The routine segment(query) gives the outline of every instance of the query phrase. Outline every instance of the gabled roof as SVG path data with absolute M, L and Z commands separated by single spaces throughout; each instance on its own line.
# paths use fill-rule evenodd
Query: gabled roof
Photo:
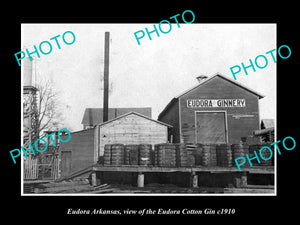
M 225 79 L 225 80 L 230 82 L 250 92 L 258 96 L 259 98 L 260 99 L 264 97 L 266 97 L 265 96 L 245 86 L 239 83 L 238 82 L 228 78 L 218 73 L 208 78 L 202 82 L 191 88 L 177 96 L 174 98 L 179 98 L 188 93 L 196 88 L 197 88 L 201 86 L 211 80 L 215 78 L 215 77 L 219 77 Z
M 160 124 L 168 127 L 172 127 L 172 126 L 163 122 L 155 120 L 151 118 L 141 114 L 134 112 L 131 112 L 127 113 L 113 119 L 100 124 L 98 125 L 101 126 L 105 125 L 114 121 L 132 114 L 146 119 Z
M 99 124 L 103 122 L 103 108 L 86 108 L 85 110 L 81 124 L 93 126 Z M 148 117 L 151 117 L 151 107 L 147 107 L 143 108 L 109 108 L 108 111 L 108 120 L 110 120 L 127 113 L 133 111 Z
M 213 79 L 216 77 L 219 77 L 236 85 L 258 96 L 259 98 L 260 99 L 264 97 L 266 97 L 265 96 L 243 85 L 237 82 L 222 75 L 218 73 L 216 73 L 216 74 L 208 78 L 202 82 L 197 84 L 197 85 L 189 89 L 177 96 L 172 99 L 159 115 L 158 118 L 164 114 L 170 106 L 174 104 L 178 99 L 179 98 L 183 96 L 188 93 L 204 84 Z

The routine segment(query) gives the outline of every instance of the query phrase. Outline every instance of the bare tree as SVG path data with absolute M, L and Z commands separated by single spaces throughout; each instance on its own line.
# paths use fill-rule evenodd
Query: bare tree
M 27 95 L 24 99 L 23 106 L 24 104 L 24 125 L 30 126 L 32 135 L 31 140 L 32 142 L 37 139 L 46 137 L 44 131 L 51 130 L 57 130 L 61 125 L 62 118 L 63 114 L 59 111 L 59 105 L 58 93 L 54 89 L 54 83 L 50 80 L 45 81 L 39 81 L 36 85 L 37 90 L 36 95 Z M 31 120 L 25 124 L 25 118 L 27 114 L 30 119 Z M 27 128 L 25 126 L 24 130 Z
M 38 84 L 37 87 L 39 91 L 38 117 L 37 126 L 38 130 L 39 138 L 43 138 L 45 136 L 43 132 L 43 131 L 48 130 L 55 128 L 59 125 L 59 118 L 60 114 L 57 109 L 58 109 L 58 101 L 57 94 L 55 91 L 54 93 L 53 84 L 54 83 L 49 80 L 44 84 Z

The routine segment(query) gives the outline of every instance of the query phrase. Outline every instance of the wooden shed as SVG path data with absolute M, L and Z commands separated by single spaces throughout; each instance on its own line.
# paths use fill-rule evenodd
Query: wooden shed
M 169 124 L 173 126 L 172 132 L 169 134 L 175 143 L 213 143 L 218 144 L 225 143 L 230 144 L 235 143 L 239 143 L 243 137 L 248 137 L 253 136 L 253 131 L 259 129 L 260 125 L 259 110 L 259 99 L 263 98 L 264 96 L 255 91 L 240 84 L 220 74 L 217 74 L 201 81 L 197 85 L 174 98 L 159 115 L 158 120 Z
M 152 119 L 143 115 L 139 114 L 135 112 L 131 112 L 114 119 L 98 125 L 95 128 L 99 138 L 97 142 L 98 146 L 98 153 L 101 157 L 104 153 L 104 144 L 113 144 L 117 143 L 126 144 L 153 144 L 166 143 L 168 140 L 168 130 L 171 126 L 165 123 L 158 121 Z M 95 155 L 95 159 L 97 159 L 99 155 Z
M 104 144 L 115 144 L 119 143 L 124 144 L 151 144 L 166 143 L 168 140 L 168 130 L 171 126 L 163 122 L 157 121 L 135 112 L 130 112 L 123 115 L 98 125 L 93 128 L 88 129 L 71 133 L 71 138 L 69 142 L 61 143 L 60 149 L 61 155 L 61 175 L 66 176 L 78 171 L 82 170 L 95 163 L 97 163 L 99 156 L 103 156 L 104 152 Z

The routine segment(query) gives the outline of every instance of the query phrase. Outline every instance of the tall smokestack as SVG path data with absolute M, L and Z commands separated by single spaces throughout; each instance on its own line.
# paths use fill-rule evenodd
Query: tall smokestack
M 32 77 L 33 76 L 32 63 L 27 56 L 23 61 L 22 64 L 23 68 L 24 66 L 23 73 L 23 85 L 26 86 L 33 86 Z
M 105 32 L 105 44 L 104 61 L 104 92 L 103 109 L 103 122 L 109 121 L 108 120 L 108 102 L 109 80 L 109 32 Z

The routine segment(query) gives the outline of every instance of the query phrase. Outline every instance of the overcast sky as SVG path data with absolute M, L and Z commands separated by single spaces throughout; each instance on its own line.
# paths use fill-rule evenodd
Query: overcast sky
M 276 47 L 276 24 L 186 24 L 182 22 L 179 29 L 176 24 L 172 24 L 172 30 L 167 34 L 160 33 L 160 38 L 153 32 L 151 41 L 147 36 L 140 40 L 141 46 L 136 43 L 134 32 L 147 28 L 151 30 L 154 24 L 22 24 L 22 45 L 21 50 L 33 51 L 33 45 L 39 46 L 42 41 L 51 41 L 54 50 L 48 55 L 42 55 L 36 62 L 36 76 L 45 79 L 50 79 L 54 82 L 56 91 L 58 91 L 62 105 L 62 109 L 65 115 L 64 126 L 75 131 L 82 129 L 81 122 L 85 108 L 102 108 L 103 104 L 104 39 L 105 31 L 110 31 L 110 71 L 109 76 L 111 92 L 109 98 L 109 107 L 152 107 L 152 118 L 157 119 L 158 115 L 170 101 L 174 97 L 197 84 L 196 77 L 200 75 L 210 76 L 219 73 L 233 80 L 230 68 L 235 65 L 249 64 L 249 59 L 254 60 L 257 55 L 262 55 Z M 243 73 L 237 74 L 237 81 L 242 84 L 266 96 L 260 100 L 260 118 L 275 118 L 276 112 L 275 108 L 276 98 L 276 65 L 271 58 L 271 56 L 267 56 L 269 63 L 267 67 L 253 72 L 250 67 L 247 77 Z M 66 31 L 72 31 L 76 37 L 76 41 L 71 45 L 66 45 L 62 40 L 58 38 L 61 47 L 58 51 L 54 40 L 49 39 L 55 36 L 61 35 Z

